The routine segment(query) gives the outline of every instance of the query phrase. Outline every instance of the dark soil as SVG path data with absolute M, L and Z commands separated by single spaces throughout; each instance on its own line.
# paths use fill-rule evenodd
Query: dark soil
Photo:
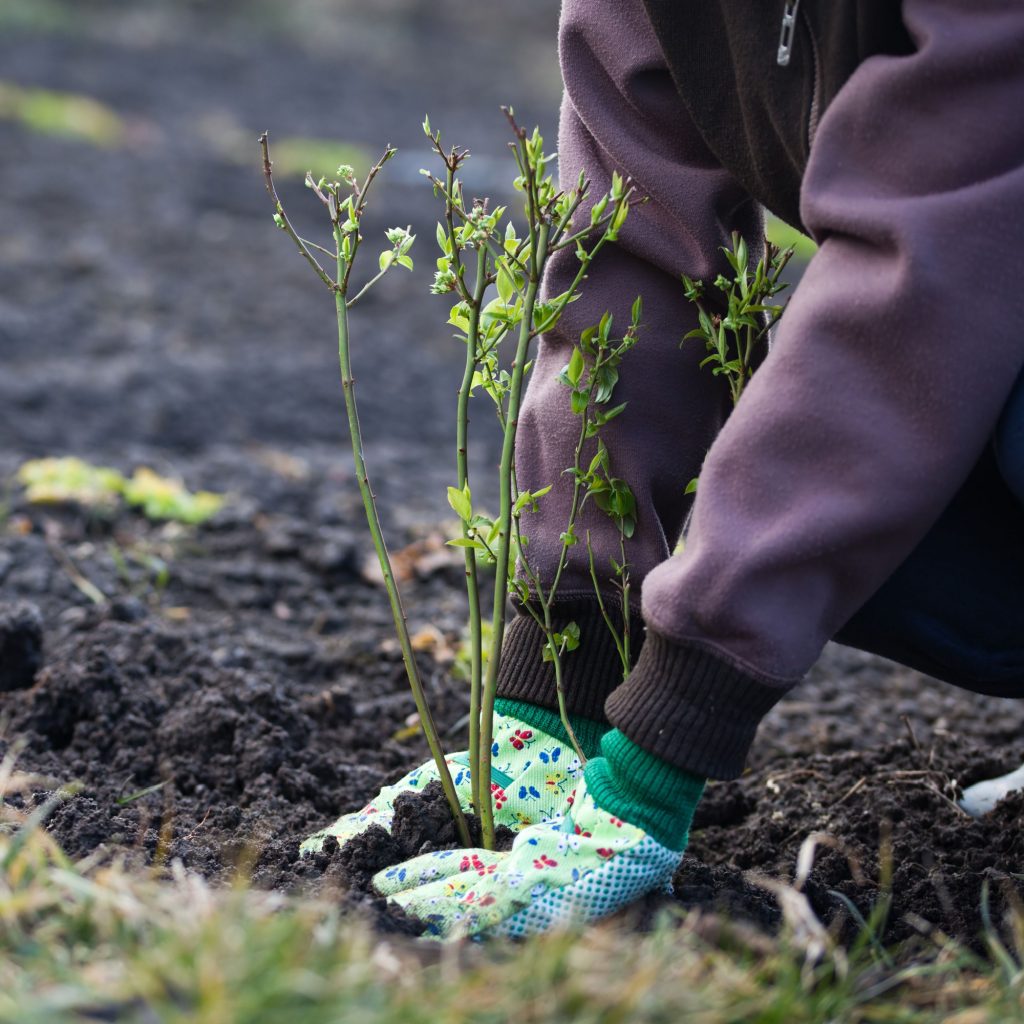
M 128 471 L 140 463 L 232 496 L 224 511 L 200 529 L 154 524 L 133 513 L 30 507 L 11 483 L 0 525 L 0 757 L 18 741 L 20 769 L 82 786 L 47 826 L 74 857 L 104 850 L 144 863 L 175 860 L 215 881 L 242 869 L 259 885 L 290 891 L 357 890 L 375 867 L 454 839 L 442 815 L 410 804 L 396 836 L 370 835 L 360 852 L 333 850 L 299 861 L 299 841 L 425 758 L 383 594 L 367 570 L 358 499 L 346 461 L 329 302 L 272 225 L 256 166 L 238 167 L 199 128 L 229 122 L 253 139 L 258 131 L 347 137 L 370 145 L 410 141 L 410 167 L 427 158 L 417 134 L 425 107 L 451 137 L 466 125 L 471 146 L 501 156 L 505 139 L 497 103 L 518 98 L 523 120 L 554 121 L 552 4 L 526 3 L 535 22 L 488 36 L 451 0 L 425 20 L 415 5 L 393 3 L 396 53 L 374 52 L 359 32 L 281 36 L 245 15 L 244 5 L 147 6 L 156 21 L 118 21 L 105 3 L 84 4 L 73 34 L 7 33 L 0 41 L 2 76 L 19 82 L 88 92 L 126 114 L 132 127 L 127 148 L 104 150 L 36 135 L 0 121 L 0 471 L 7 479 L 24 458 L 72 453 Z M 676 886 L 679 901 L 774 930 L 780 913 L 756 875 L 792 880 L 799 848 L 810 833 L 825 832 L 842 848 L 821 844 L 805 892 L 821 919 L 851 933 L 848 899 L 865 918 L 884 895 L 879 880 L 891 870 L 887 942 L 933 928 L 976 945 L 986 883 L 995 924 L 1020 883 L 1024 798 L 1007 799 L 986 821 L 972 822 L 955 807 L 956 785 L 1015 768 L 1024 756 L 1024 704 L 969 695 L 864 654 L 830 647 L 803 687 L 766 720 L 746 777 L 708 788 Z M 461 745 L 469 696 L 450 671 L 461 620 L 460 571 L 437 540 L 454 447 L 449 412 L 462 355 L 447 336 L 418 273 L 389 283 L 353 325 L 367 346 L 356 356 L 370 457 L 392 540 L 407 578 L 406 599 L 424 673 L 448 744 Z M 429 239 L 434 216 L 431 197 L 403 164 L 374 209 L 378 226 L 410 223 Z M 81 590 L 83 577 L 109 598 L 97 606 Z M 480 161 L 480 191 L 492 190 L 493 166 Z M 494 462 L 493 437 L 485 437 L 478 465 Z M 353 78 L 346 91 L 332 80 L 342 65 Z M 294 183 L 286 190 L 299 208 L 306 194 Z

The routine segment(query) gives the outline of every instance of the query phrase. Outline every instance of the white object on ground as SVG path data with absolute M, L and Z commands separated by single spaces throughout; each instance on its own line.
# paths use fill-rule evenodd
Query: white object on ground
M 967 788 L 960 802 L 961 808 L 973 817 L 980 817 L 990 812 L 1002 798 L 1015 791 L 1024 789 L 1024 764 L 1016 770 L 1000 777 L 981 781 Z

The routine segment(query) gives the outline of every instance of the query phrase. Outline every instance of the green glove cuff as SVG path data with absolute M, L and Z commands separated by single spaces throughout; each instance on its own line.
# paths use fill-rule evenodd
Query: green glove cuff
M 588 761 L 585 770 L 587 787 L 600 809 L 642 829 L 660 844 L 676 852 L 685 849 L 694 812 L 703 794 L 706 780 L 669 764 L 633 743 L 621 731 L 613 729 L 606 733 L 601 743 L 601 756 Z
M 558 740 L 571 749 L 572 744 L 560 716 L 557 712 L 533 704 L 505 698 L 498 698 L 495 702 L 495 710 L 502 715 L 515 718 Z M 571 715 L 570 721 L 585 757 L 589 759 L 600 755 L 602 738 L 611 728 L 610 724 Z

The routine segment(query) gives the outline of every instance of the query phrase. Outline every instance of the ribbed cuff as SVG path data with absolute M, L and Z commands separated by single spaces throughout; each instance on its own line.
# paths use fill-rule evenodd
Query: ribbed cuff
M 664 846 L 681 852 L 685 848 L 693 815 L 704 790 L 706 779 L 676 767 L 646 751 L 631 741 L 620 730 L 611 730 L 602 741 L 602 757 L 589 761 L 584 772 L 588 791 L 600 808 L 643 830 Z
M 644 649 L 630 677 L 609 697 L 605 707 L 610 722 L 643 749 L 675 766 L 703 777 L 729 779 L 739 777 L 761 718 L 797 683 L 763 678 L 726 660 L 723 656 L 695 646 L 679 645 L 648 629 Z
M 495 711 L 505 716 L 515 718 L 536 729 L 545 733 L 571 748 L 572 743 L 559 713 L 533 704 L 499 697 L 495 703 Z M 583 753 L 584 757 L 588 759 L 599 756 L 601 748 L 601 740 L 610 727 L 606 722 L 589 719 L 576 715 L 570 715 L 570 722 Z
M 557 631 L 573 620 L 580 626 L 580 647 L 562 657 L 563 685 L 568 713 L 601 722 L 605 721 L 605 703 L 610 694 L 622 684 L 622 668 L 616 645 L 603 619 L 596 599 L 580 597 L 559 601 L 553 610 L 553 625 Z M 497 695 L 558 711 L 558 700 L 553 667 L 541 658 L 545 641 L 543 631 L 529 615 L 520 611 L 509 624 L 504 639 L 497 689 Z M 644 630 L 641 616 L 635 612 L 631 617 L 630 645 L 634 661 L 644 642 Z M 606 607 L 614 623 L 620 628 L 621 610 L 606 598 Z

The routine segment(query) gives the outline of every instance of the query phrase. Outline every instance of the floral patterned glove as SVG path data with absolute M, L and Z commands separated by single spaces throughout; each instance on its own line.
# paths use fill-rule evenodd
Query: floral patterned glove
M 495 936 L 519 937 L 568 925 L 588 923 L 614 913 L 646 893 L 665 889 L 681 858 L 692 814 L 703 791 L 704 780 L 666 765 L 630 744 L 621 734 L 613 733 L 604 745 L 613 756 L 590 760 L 581 781 L 556 815 L 519 833 L 509 854 L 472 850 L 441 851 L 424 855 L 375 875 L 374 888 L 425 924 L 434 937 Z M 629 773 L 628 764 L 639 750 L 641 769 L 653 767 L 654 771 Z M 631 824 L 622 813 L 644 824 Z M 608 807 L 623 808 L 617 816 Z
M 496 823 L 517 831 L 532 823 L 547 820 L 561 807 L 581 770 L 580 762 L 571 747 L 545 732 L 513 716 L 503 715 L 495 711 L 491 787 Z M 360 811 L 342 815 L 335 823 L 307 838 L 300 848 L 303 855 L 318 853 L 329 835 L 342 844 L 375 824 L 390 830 L 395 799 L 402 793 L 421 791 L 439 775 L 433 760 L 410 772 L 399 781 L 386 787 Z M 463 810 L 471 811 L 470 758 L 466 751 L 446 757 Z

